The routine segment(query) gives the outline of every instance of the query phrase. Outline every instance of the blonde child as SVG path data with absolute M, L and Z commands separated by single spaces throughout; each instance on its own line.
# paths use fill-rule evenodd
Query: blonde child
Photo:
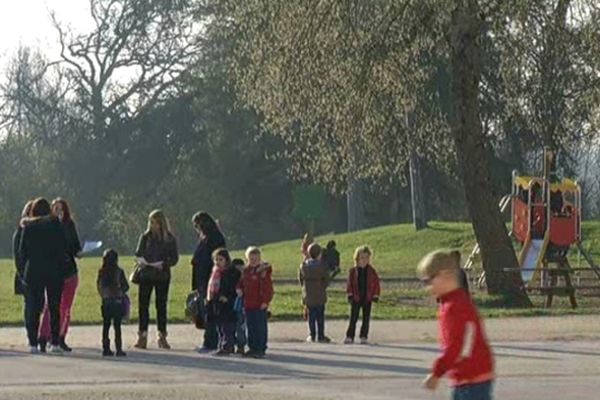
M 494 375 L 493 358 L 476 308 L 470 298 L 468 292 L 461 286 L 460 263 L 460 253 L 456 251 L 437 250 L 425 256 L 420 262 L 417 269 L 417 274 L 427 289 L 438 301 L 440 305 L 439 319 L 440 343 L 443 352 L 435 361 L 431 372 L 425 379 L 423 383 L 424 387 L 430 390 L 435 390 L 441 377 L 445 375 L 449 377 L 454 388 L 453 399 L 472 400 L 491 400 Z
M 362 323 L 360 333 L 360 344 L 368 344 L 368 336 L 369 332 L 371 311 L 373 302 L 378 302 L 380 294 L 380 281 L 377 272 L 371 264 L 372 250 L 367 246 L 359 246 L 354 253 L 354 258 L 355 266 L 350 269 L 347 284 L 347 290 L 348 302 L 351 306 L 350 319 L 349 325 L 346 334 L 345 344 L 350 344 L 354 343 L 356 327 L 360 311 L 362 310 Z
M 257 358 L 264 358 L 266 353 L 268 337 L 268 325 L 267 318 L 269 305 L 273 298 L 272 267 L 267 263 L 263 263 L 261 259 L 261 250 L 257 247 L 252 246 L 247 249 L 245 254 L 246 262 L 246 266 L 243 271 L 238 287 L 238 295 L 244 297 L 244 308 L 246 319 L 248 337 L 247 338 L 249 350 L 243 356 Z

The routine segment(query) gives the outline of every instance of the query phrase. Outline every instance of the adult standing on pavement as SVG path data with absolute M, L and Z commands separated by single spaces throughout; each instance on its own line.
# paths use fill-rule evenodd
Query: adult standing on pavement
M 64 277 L 64 259 L 66 252 L 66 241 L 63 228 L 59 220 L 51 214 L 50 203 L 44 198 L 37 198 L 32 205 L 32 218 L 24 218 L 21 223 L 23 228 L 19 253 L 20 265 L 25 266 L 23 280 L 25 286 L 26 304 L 26 325 L 31 353 L 38 353 L 38 333 L 41 313 L 44 305 L 44 294 L 46 294 L 50 316 L 52 353 L 61 353 L 59 332 L 60 326 L 60 302 Z
M 167 218 L 162 210 L 154 210 L 149 214 L 147 230 L 141 235 L 135 254 L 139 263 L 147 270 L 140 275 L 138 298 L 139 320 L 138 340 L 134 347 L 141 349 L 146 349 L 149 323 L 149 308 L 152 291 L 155 291 L 157 315 L 158 337 L 157 343 L 159 348 L 170 349 L 167 339 L 167 309 L 168 295 L 171 279 L 171 268 L 177 264 L 179 257 L 178 253 L 177 242 L 171 231 Z
M 194 228 L 198 234 L 199 240 L 195 250 L 191 261 L 192 267 L 192 290 L 197 290 L 204 300 L 206 298 L 208 285 L 213 265 L 212 254 L 216 249 L 226 247 L 225 239 L 216 222 L 212 216 L 206 212 L 198 212 L 193 216 L 192 221 Z M 218 337 L 215 323 L 207 320 L 205 315 L 205 329 L 204 333 L 203 344 L 197 347 L 197 352 L 210 352 L 216 350 L 218 346 Z
M 65 234 L 66 244 L 66 252 L 64 257 L 65 273 L 60 303 L 60 327 L 59 331 L 60 339 L 59 345 L 63 351 L 70 352 L 72 349 L 66 344 L 66 340 L 71 318 L 71 312 L 79 282 L 78 271 L 77 264 L 75 258 L 81 256 L 80 253 L 82 249 L 74 220 L 73 220 L 70 207 L 66 200 L 61 198 L 57 198 L 52 201 L 52 213 L 60 221 Z M 39 344 L 43 349 L 50 338 L 50 319 L 47 305 L 44 310 L 39 336 Z
M 25 268 L 20 255 L 20 247 L 21 239 L 24 228 L 20 220 L 31 216 L 31 212 L 33 201 L 29 200 L 25 205 L 23 209 L 16 229 L 13 235 L 13 254 L 16 271 L 15 270 L 14 285 L 14 291 L 15 295 L 21 295 L 25 298 L 25 287 L 23 283 Z M 24 313 L 25 315 L 25 303 L 24 305 Z M 26 316 L 24 315 L 24 321 L 26 320 Z

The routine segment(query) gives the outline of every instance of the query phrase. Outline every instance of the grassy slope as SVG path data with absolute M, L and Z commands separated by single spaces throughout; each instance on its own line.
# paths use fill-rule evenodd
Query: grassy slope
M 345 271 L 351 265 L 353 249 L 362 244 L 368 244 L 375 250 L 374 264 L 383 277 L 414 276 L 414 268 L 419 259 L 430 250 L 440 247 L 461 248 L 466 255 L 471 250 L 474 240 L 470 225 L 465 223 L 449 223 L 433 222 L 430 229 L 416 233 L 409 224 L 382 227 L 349 234 L 327 235 L 316 239 L 323 244 L 331 238 L 335 239 L 342 257 L 342 265 Z M 435 313 L 434 303 L 423 300 L 424 293 L 418 290 L 387 287 L 381 302 L 374 310 L 374 317 L 390 319 L 401 318 L 432 318 Z M 100 303 L 95 288 L 95 277 L 100 264 L 99 258 L 86 258 L 80 262 L 80 285 L 73 313 L 74 323 L 90 323 L 100 321 Z M 0 263 L 0 324 L 19 324 L 22 319 L 22 298 L 12 295 L 13 275 L 14 268 L 11 259 L 2 259 Z M 274 265 L 276 278 L 295 278 L 300 258 L 299 251 L 300 239 L 262 246 L 264 257 Z M 174 271 L 170 297 L 170 320 L 183 321 L 183 303 L 190 286 L 190 255 L 184 255 Z M 276 286 L 277 293 L 273 306 L 273 312 L 279 318 L 297 318 L 300 314 L 300 291 L 296 285 Z M 482 296 L 477 298 L 484 315 L 496 316 L 507 315 L 533 315 L 572 312 L 558 307 L 552 310 L 533 309 L 508 311 L 497 308 L 490 297 Z M 330 289 L 330 301 L 327 312 L 330 317 L 343 317 L 347 315 L 347 307 L 342 287 L 336 286 Z M 591 248 L 596 259 L 600 261 L 600 222 L 584 223 L 584 234 L 586 238 L 586 246 Z M 133 268 L 133 260 L 129 257 L 121 257 L 121 266 L 128 272 Z M 594 307 L 582 307 L 576 312 L 592 312 Z M 133 285 L 131 296 L 135 300 L 137 287 Z M 589 300 L 582 300 L 582 305 L 591 304 Z M 237 250 L 234 255 L 239 256 L 243 253 Z M 137 308 L 134 304 L 134 313 Z

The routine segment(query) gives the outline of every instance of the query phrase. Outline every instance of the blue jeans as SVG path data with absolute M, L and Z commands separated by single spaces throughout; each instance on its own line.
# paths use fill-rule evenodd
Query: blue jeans
M 492 381 L 482 383 L 462 385 L 454 388 L 453 393 L 453 400 L 492 400 Z
M 246 310 L 246 320 L 248 332 L 248 341 L 249 351 L 264 354 L 267 348 L 268 333 L 267 316 L 266 310 Z
M 246 323 L 246 319 L 244 315 L 244 311 L 242 311 L 237 313 L 236 327 L 235 332 L 235 342 L 238 347 L 243 347 L 247 344 Z
M 325 305 L 318 306 L 308 307 L 308 320 L 310 336 L 314 339 L 317 338 L 320 340 L 325 337 L 324 329 L 325 331 L 325 321 L 324 319 Z

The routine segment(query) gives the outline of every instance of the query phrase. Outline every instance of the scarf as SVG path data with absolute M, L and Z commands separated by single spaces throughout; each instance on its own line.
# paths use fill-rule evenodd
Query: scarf
M 224 271 L 216 266 L 214 266 L 208 283 L 208 287 L 207 300 L 210 301 L 217 298 L 219 294 L 221 281 L 222 276 Z

